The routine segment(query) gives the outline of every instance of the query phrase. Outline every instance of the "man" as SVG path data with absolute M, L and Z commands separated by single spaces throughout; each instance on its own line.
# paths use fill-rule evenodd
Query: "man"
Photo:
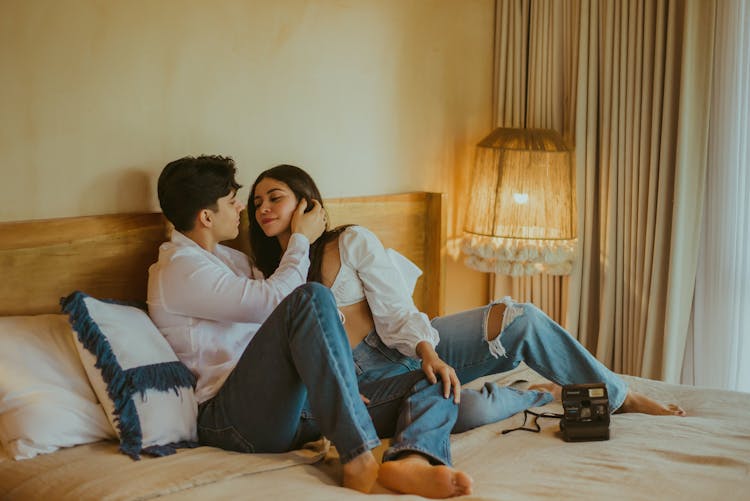
M 175 226 L 171 239 L 160 247 L 158 262 L 149 269 L 148 302 L 150 315 L 180 359 L 197 376 L 198 430 L 200 443 L 243 452 L 280 452 L 294 449 L 324 434 L 336 445 L 343 465 L 343 486 L 369 493 L 382 469 L 381 483 L 395 490 L 432 497 L 446 497 L 471 493 L 471 478 L 450 467 L 449 435 L 458 411 L 452 400 L 443 398 L 439 385 L 430 385 L 419 371 L 358 388 L 350 347 L 330 291 L 319 284 L 305 284 L 309 265 L 309 246 L 325 229 L 325 216 L 317 200 L 308 212 L 305 201 L 300 201 L 292 220 L 292 235 L 276 272 L 268 278 L 250 266 L 245 255 L 219 243 L 237 237 L 243 203 L 238 200 L 233 159 L 217 156 L 184 157 L 166 165 L 158 180 L 158 196 L 164 216 Z M 370 450 L 379 444 L 377 431 L 395 437 L 384 457 L 389 467 L 380 469 Z

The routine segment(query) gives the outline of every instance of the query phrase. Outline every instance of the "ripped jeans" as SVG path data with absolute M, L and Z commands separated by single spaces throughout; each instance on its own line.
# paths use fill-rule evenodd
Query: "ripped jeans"
M 598 382 L 606 383 L 612 412 L 621 406 L 627 394 L 627 385 L 622 378 L 604 366 L 564 329 L 533 304 L 517 303 L 505 298 L 506 309 L 500 335 L 488 343 L 485 336 L 487 319 L 493 304 L 447 316 L 435 318 L 431 323 L 441 336 L 436 350 L 441 359 L 454 368 L 460 381 L 464 384 L 479 377 L 510 371 L 523 362 L 542 376 L 559 385 Z M 551 400 L 551 395 L 545 392 L 521 391 L 489 383 L 480 391 L 462 389 L 459 415 L 452 432 L 465 431 L 474 427 L 503 419 L 529 407 L 543 405 Z M 359 383 L 394 375 L 421 368 L 420 362 L 384 345 L 376 333 L 372 332 L 352 351 Z
M 338 318 L 333 295 L 329 289 L 318 283 L 308 283 L 299 287 L 283 300 L 263 324 L 216 395 L 199 405 L 198 430 L 200 443 L 240 452 L 278 453 L 295 449 L 324 434 L 336 445 L 341 462 L 345 463 L 379 444 L 378 435 L 392 437 L 391 447 L 383 453 L 383 461 L 396 459 L 405 453 L 419 453 L 435 464 L 451 464 L 450 435 L 458 410 L 452 400 L 445 399 L 439 387 L 429 384 L 421 370 L 396 374 L 363 384 L 356 384 L 348 338 Z M 361 399 L 360 393 L 370 400 L 366 407 Z

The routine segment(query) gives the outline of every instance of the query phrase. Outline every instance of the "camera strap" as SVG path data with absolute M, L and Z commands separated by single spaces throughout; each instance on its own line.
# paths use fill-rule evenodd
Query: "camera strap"
M 526 409 L 524 412 L 524 420 L 521 426 L 514 428 L 502 430 L 501 434 L 506 434 L 511 432 L 520 430 L 538 433 L 542 430 L 541 429 L 537 420 L 540 418 L 561 419 L 564 414 L 553 413 L 547 412 L 539 413 Z M 530 424 L 531 427 L 525 427 L 529 416 L 532 416 Z

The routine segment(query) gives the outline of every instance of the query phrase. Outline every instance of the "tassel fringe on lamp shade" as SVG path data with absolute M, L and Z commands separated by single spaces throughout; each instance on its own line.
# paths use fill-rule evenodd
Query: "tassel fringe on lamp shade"
M 568 275 L 572 269 L 576 245 L 576 222 L 575 179 L 572 162 L 572 152 L 557 131 L 546 129 L 527 129 L 497 128 L 477 145 L 476 162 L 472 177 L 470 199 L 461 247 L 466 256 L 465 265 L 477 270 L 515 276 L 532 275 L 543 272 L 555 275 Z

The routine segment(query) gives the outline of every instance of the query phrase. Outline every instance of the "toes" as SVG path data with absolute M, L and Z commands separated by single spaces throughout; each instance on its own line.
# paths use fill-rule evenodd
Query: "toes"
M 452 480 L 454 488 L 454 495 L 458 496 L 471 494 L 472 490 L 473 479 L 468 475 L 463 472 L 455 472 Z
M 681 416 L 685 416 L 686 412 L 679 405 L 673 404 L 668 405 L 670 411 L 675 415 Z

